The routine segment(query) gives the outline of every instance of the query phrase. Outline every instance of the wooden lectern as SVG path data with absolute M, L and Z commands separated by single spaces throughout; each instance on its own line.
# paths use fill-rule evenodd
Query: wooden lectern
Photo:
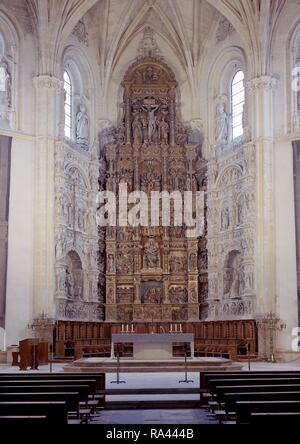
M 39 339 L 30 338 L 19 341 L 19 349 L 20 361 L 19 366 L 20 370 L 25 370 L 29 367 L 32 369 L 38 370 L 39 364 L 48 364 L 48 342 L 40 342 Z

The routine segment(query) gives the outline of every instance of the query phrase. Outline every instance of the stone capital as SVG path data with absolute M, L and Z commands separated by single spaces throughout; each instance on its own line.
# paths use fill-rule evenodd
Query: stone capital
M 53 76 L 45 75 L 40 75 L 33 78 L 33 83 L 35 87 L 37 90 L 44 89 L 53 90 L 57 92 L 59 94 L 63 87 L 63 82 L 59 79 Z
M 260 90 L 270 90 L 274 89 L 277 85 L 278 81 L 277 79 L 271 76 L 259 76 L 261 77 L 256 77 L 247 82 L 247 90 L 250 92 L 254 92 Z

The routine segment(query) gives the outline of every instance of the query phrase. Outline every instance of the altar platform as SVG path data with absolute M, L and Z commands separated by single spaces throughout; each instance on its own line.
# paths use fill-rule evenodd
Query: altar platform
M 141 360 L 129 358 L 121 358 L 119 362 L 119 371 L 123 373 L 136 373 L 177 372 L 184 372 L 185 368 L 185 362 L 183 358 L 176 358 L 156 360 Z M 237 363 L 225 358 L 209 357 L 201 357 L 197 358 L 187 358 L 187 370 L 190 372 L 225 371 L 238 371 L 242 369 L 243 364 Z M 117 370 L 117 358 L 82 358 L 64 366 L 64 372 L 88 372 L 115 373 Z

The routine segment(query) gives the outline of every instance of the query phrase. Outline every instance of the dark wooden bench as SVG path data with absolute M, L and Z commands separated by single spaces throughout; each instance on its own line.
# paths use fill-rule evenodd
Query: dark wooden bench
M 216 386 L 216 398 L 218 402 L 225 402 L 225 393 L 234 393 L 269 392 L 273 392 L 296 391 L 300 391 L 300 384 L 294 384 L 272 385 L 266 385 L 262 384 L 260 385 L 256 385 L 234 386 Z
M 215 379 L 210 381 L 211 385 L 211 393 L 215 394 L 217 386 L 240 386 L 249 385 L 247 386 L 254 385 L 273 385 L 296 384 L 300 384 L 300 378 L 266 378 L 262 379 L 258 378 L 251 379 Z
M 10 401 L 8 402 L 0 401 L 0 415 L 3 416 L 33 416 L 31 415 L 45 416 L 47 417 L 47 421 L 52 424 L 63 425 L 67 424 L 67 414 L 66 403 L 63 401 L 50 402 L 42 401 L 44 402 L 28 401 Z
M 274 371 L 270 372 L 258 371 L 242 371 L 238 372 L 200 372 L 200 387 L 210 389 L 210 380 L 213 379 L 248 379 L 257 378 L 262 379 L 266 378 L 279 377 L 281 376 L 286 377 L 295 377 L 300 376 L 300 371 Z
M 225 393 L 225 409 L 227 413 L 230 412 L 236 411 L 236 401 L 267 401 L 271 400 L 275 401 L 286 400 L 286 401 L 291 400 L 296 400 L 300 401 L 300 391 L 275 392 L 274 391 L 270 392 L 254 392 L 244 393 Z
M 100 390 L 105 388 L 105 374 L 101 373 L 80 372 L 76 373 L 27 373 L 24 372 L 20 373 L 0 373 L 0 381 L 11 380 L 41 380 L 43 379 L 48 380 L 52 380 L 54 379 L 62 381 L 65 380 L 87 380 L 91 379 L 96 381 L 96 391 Z
M 300 401 L 295 401 L 238 401 L 236 404 L 236 414 L 237 424 L 249 424 L 251 419 L 251 413 L 262 413 L 285 412 L 300 412 Z
M 12 380 L 8 380 L 4 382 L 0 380 L 0 392 L 2 387 L 13 386 L 20 386 L 35 387 L 39 386 L 52 387 L 75 387 L 73 386 L 83 387 L 83 385 L 86 389 L 86 399 L 90 395 L 95 395 L 96 391 L 95 386 L 95 381 L 89 380 L 82 380 L 62 381 L 54 380 L 50 381 L 46 380 L 34 380 L 26 381 L 22 380 L 18 381 Z
M 1 414 L 0 419 L 0 426 L 10 426 L 8 427 L 15 426 L 25 426 L 29 425 L 36 426 L 40 426 L 49 425 L 50 423 L 46 415 L 42 416 L 2 416 Z
M 300 420 L 300 412 L 274 412 L 270 413 L 250 413 L 250 425 L 259 425 L 263 426 L 270 425 L 289 425 L 291 424 L 299 426 Z
M 0 402 L 38 402 L 36 401 L 45 402 L 56 402 L 60 401 L 65 403 L 66 409 L 68 411 L 77 411 L 79 403 L 79 396 L 78 392 L 44 392 L 34 393 L 29 390 L 27 392 L 17 393 L 0 393 Z
M 47 393 L 59 392 L 68 393 L 78 393 L 79 402 L 88 402 L 89 387 L 86 385 L 74 385 L 70 386 L 66 385 L 33 385 L 35 386 L 27 385 L 14 385 L 12 386 L 0 386 L 0 397 L 2 393 Z

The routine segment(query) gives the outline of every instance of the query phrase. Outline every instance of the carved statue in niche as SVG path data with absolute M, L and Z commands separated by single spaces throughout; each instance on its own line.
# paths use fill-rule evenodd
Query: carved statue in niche
M 114 273 L 115 269 L 115 265 L 114 256 L 113 254 L 109 254 L 107 260 L 107 271 L 110 273 Z
M 242 272 L 241 261 L 241 256 L 240 252 L 236 251 L 231 251 L 228 255 L 225 262 L 226 270 L 226 289 L 224 288 L 225 292 L 228 288 L 229 289 L 227 294 L 225 293 L 225 297 L 232 298 L 238 298 L 241 293 L 241 276 Z
M 143 303 L 148 304 L 161 304 L 162 302 L 162 288 L 158 287 L 150 287 L 145 293 L 143 297 Z
M 68 266 L 66 269 L 65 280 L 65 284 L 66 294 L 68 298 L 74 298 L 74 279 L 72 273 L 69 268 Z
M 113 304 L 115 302 L 114 299 L 114 289 L 111 287 L 110 287 L 107 292 L 106 301 L 109 304 Z
M 197 263 L 197 257 L 195 253 L 191 253 L 189 257 L 189 268 L 192 272 L 193 271 L 196 269 Z
M 148 104 L 145 100 L 145 105 L 142 105 L 141 109 L 147 113 L 147 124 L 148 130 L 147 141 L 149 144 L 153 142 L 153 137 L 156 131 L 157 127 L 156 119 L 155 116 L 155 112 L 159 109 L 160 105 L 159 104 L 157 105 L 150 102 L 152 102 L 151 100 Z
M 221 230 L 224 231 L 228 230 L 230 225 L 229 209 L 228 207 L 224 207 L 221 214 Z
M 76 140 L 79 144 L 87 146 L 89 142 L 89 120 L 87 112 L 86 106 L 82 104 L 79 106 L 79 110 L 76 116 Z
M 169 130 L 169 126 L 168 122 L 165 121 L 165 118 L 164 115 L 160 121 L 158 121 L 159 135 L 159 141 L 163 144 L 167 145 L 168 144 Z
M 58 269 L 56 275 L 56 290 L 60 292 L 65 293 L 66 291 L 66 270 L 64 269 Z
M 159 268 L 160 266 L 160 254 L 159 247 L 157 243 L 157 242 L 152 239 L 151 239 L 146 242 L 144 252 L 144 267 L 147 268 Z
M 56 258 L 57 260 L 62 258 L 64 256 L 66 248 L 66 241 L 65 239 L 61 239 L 57 241 L 55 248 Z
M 169 299 L 171 304 L 184 304 L 188 302 L 188 298 L 187 289 L 182 287 L 172 287 L 169 291 Z
M 12 104 L 12 85 L 11 76 L 8 69 L 8 65 L 6 61 L 2 60 L 0 64 L 0 99 L 1 97 L 0 105 L 10 108 Z
M 192 287 L 190 290 L 190 294 L 189 296 L 190 302 L 195 303 L 199 302 L 198 301 L 197 292 L 195 287 Z
M 173 255 L 170 259 L 170 271 L 173 273 L 183 272 L 185 268 L 185 258 L 181 256 Z
M 84 231 L 84 212 L 81 206 L 78 206 L 77 209 L 77 226 L 80 231 Z
M 216 112 L 216 128 L 215 132 L 216 144 L 219 145 L 226 145 L 228 142 L 228 126 L 229 128 L 228 116 L 225 110 L 225 107 L 224 98 L 219 98 L 217 103 Z
M 136 113 L 132 123 L 133 137 L 133 143 L 135 144 L 139 144 L 143 142 L 143 126 L 141 121 L 141 117 L 139 113 Z
M 246 196 L 243 195 L 239 200 L 237 207 L 237 219 L 238 225 L 241 225 L 245 223 L 247 214 L 247 207 Z
M 128 274 L 133 273 L 133 266 L 134 262 L 133 259 L 132 254 L 125 250 L 118 252 L 117 259 L 117 272 L 121 274 Z

